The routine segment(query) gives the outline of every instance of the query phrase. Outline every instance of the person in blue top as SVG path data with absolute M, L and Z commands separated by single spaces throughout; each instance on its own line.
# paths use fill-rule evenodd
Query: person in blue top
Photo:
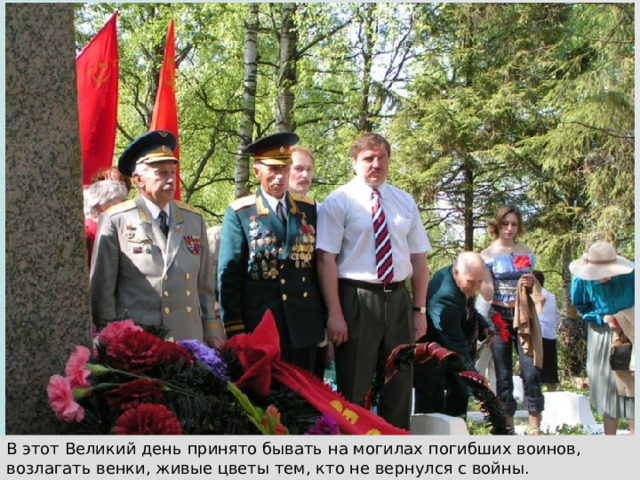
M 496 336 L 491 346 L 496 374 L 496 394 L 505 411 L 508 421 L 512 425 L 517 403 L 514 397 L 512 350 L 515 345 L 519 358 L 524 389 L 524 397 L 523 402 L 529 413 L 530 433 L 536 433 L 540 427 L 541 413 L 544 408 L 544 397 L 541 390 L 541 373 L 539 368 L 535 366 L 533 357 L 526 355 L 513 327 L 517 287 L 521 278 L 527 288 L 532 287 L 535 280 L 532 273 L 535 262 L 535 257 L 528 245 L 518 242 L 518 237 L 524 233 L 521 211 L 514 205 L 506 205 L 499 208 L 493 219 L 488 222 L 488 230 L 494 241 L 480 253 L 492 274 L 493 285 L 484 284 L 481 290 L 485 298 L 492 298 L 488 314 L 489 318 L 496 326 Z
M 579 259 L 571 263 L 569 267 L 573 277 L 571 289 L 571 301 L 581 315 L 588 328 L 587 347 L 587 374 L 589 379 L 590 401 L 598 413 L 603 415 L 604 434 L 613 435 L 617 432 L 618 418 L 627 418 L 630 432 L 634 434 L 634 397 L 620 395 L 617 389 L 615 377 L 608 360 L 614 331 L 619 329 L 615 317 L 626 318 L 633 322 L 634 296 L 634 263 L 618 255 L 613 245 L 605 242 L 597 242 Z

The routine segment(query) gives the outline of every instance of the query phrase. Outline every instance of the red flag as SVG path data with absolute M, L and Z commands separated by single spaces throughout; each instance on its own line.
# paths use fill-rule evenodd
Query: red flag
M 175 54 L 174 23 L 171 18 L 167 32 L 163 64 L 160 73 L 159 85 L 149 130 L 167 130 L 172 132 L 175 136 L 177 141 L 174 153 L 175 157 L 179 159 L 179 145 L 178 126 L 177 107 L 175 93 Z M 176 175 L 176 188 L 174 196 L 175 200 L 180 200 L 181 196 L 180 191 L 180 181 L 179 164 Z
M 81 146 L 83 165 L 83 181 L 85 185 L 90 183 L 91 175 L 98 170 L 112 165 L 116 132 L 118 93 L 118 54 L 116 24 L 117 11 L 77 57 L 77 84 Z

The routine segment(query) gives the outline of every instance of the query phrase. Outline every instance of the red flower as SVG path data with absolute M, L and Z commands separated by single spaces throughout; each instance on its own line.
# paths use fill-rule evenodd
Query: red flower
M 524 255 L 519 255 L 515 257 L 513 262 L 515 267 L 519 270 L 523 270 L 531 266 L 529 255 L 523 254 Z
M 263 425 L 271 434 L 278 435 L 286 435 L 289 433 L 287 429 L 281 422 L 281 415 L 279 411 L 275 405 L 269 405 L 266 409 L 263 416 L 261 420 Z
M 181 359 L 187 364 L 193 363 L 194 357 L 192 352 L 176 343 L 167 341 L 163 341 L 159 352 L 160 358 L 160 363 L 172 363 L 177 362 Z
M 83 346 L 76 346 L 75 352 L 70 355 L 65 367 L 65 373 L 70 383 L 71 388 L 85 387 L 89 387 L 90 385 L 86 378 L 90 375 L 89 371 L 84 369 L 84 365 L 88 362 L 90 355 L 89 349 Z
M 126 320 L 122 321 L 118 321 L 110 323 L 102 329 L 98 336 L 98 341 L 102 346 L 107 346 L 121 336 L 133 332 L 142 331 L 143 329 L 137 325 L 131 320 Z
M 120 335 L 115 338 L 108 345 L 107 350 L 107 354 L 113 361 L 114 367 L 134 373 L 139 373 L 149 369 L 155 365 L 161 363 L 160 352 L 162 344 L 162 340 L 150 333 L 143 330 L 138 331 L 132 331 L 125 335 Z
M 283 424 L 279 423 L 277 424 L 276 424 L 274 432 L 275 435 L 286 435 L 288 434 L 288 430 L 287 429 Z
M 111 391 L 107 395 L 107 402 L 112 409 L 118 409 L 123 411 L 135 408 L 139 405 L 145 403 L 153 404 L 162 402 L 163 398 L 163 383 L 157 380 L 149 379 L 137 379 L 130 382 L 126 383 Z
M 496 328 L 502 342 L 507 342 L 509 339 L 509 333 L 507 324 L 503 320 L 501 314 L 497 312 L 495 312 L 492 317 L 492 321 Z
M 173 362 L 183 359 L 187 363 L 193 362 L 193 354 L 186 349 L 172 342 L 164 341 L 143 329 L 138 331 L 131 331 L 126 335 L 120 335 L 108 345 L 107 354 L 112 360 L 114 367 L 134 373 L 144 372 L 157 365 Z
M 74 421 L 81 422 L 84 418 L 84 410 L 74 399 L 70 383 L 68 379 L 59 375 L 53 375 L 50 379 L 47 388 L 47 392 L 50 405 L 58 418 L 66 422 L 70 422 Z
M 171 411 L 166 406 L 159 404 L 149 404 L 143 403 L 135 408 L 128 410 L 119 417 L 116 422 L 114 432 L 118 435 L 181 435 L 182 431 L 180 423 Z

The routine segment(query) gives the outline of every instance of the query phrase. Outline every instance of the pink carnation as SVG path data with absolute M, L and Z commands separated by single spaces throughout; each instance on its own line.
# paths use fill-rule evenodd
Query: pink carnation
M 68 379 L 59 375 L 53 375 L 50 379 L 47 388 L 47 392 L 50 405 L 58 418 L 66 422 L 70 422 L 74 421 L 81 422 L 84 418 L 84 409 L 78 403 L 74 401 L 71 385 Z
M 70 356 L 65 367 L 65 373 L 69 381 L 72 388 L 85 387 L 89 387 L 90 385 L 87 378 L 91 373 L 83 368 L 88 361 L 90 356 L 90 350 L 83 346 L 76 346 L 76 350 Z
M 132 320 L 124 320 L 109 323 L 108 325 L 103 328 L 98 336 L 98 341 L 100 345 L 107 346 L 121 336 L 144 330 L 135 324 Z

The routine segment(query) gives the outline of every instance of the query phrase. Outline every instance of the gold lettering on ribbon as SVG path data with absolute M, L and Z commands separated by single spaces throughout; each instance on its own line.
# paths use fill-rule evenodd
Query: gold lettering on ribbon
M 343 416 L 352 424 L 354 424 L 358 422 L 359 416 L 353 411 L 349 409 L 345 409 L 342 413 Z
M 330 401 L 330 405 L 338 411 L 346 419 L 352 424 L 356 424 L 359 418 L 359 415 L 350 409 L 343 409 L 343 406 L 341 402 L 337 400 Z
M 381 435 L 381 431 L 376 428 L 370 429 L 372 430 L 367 431 L 365 435 Z

